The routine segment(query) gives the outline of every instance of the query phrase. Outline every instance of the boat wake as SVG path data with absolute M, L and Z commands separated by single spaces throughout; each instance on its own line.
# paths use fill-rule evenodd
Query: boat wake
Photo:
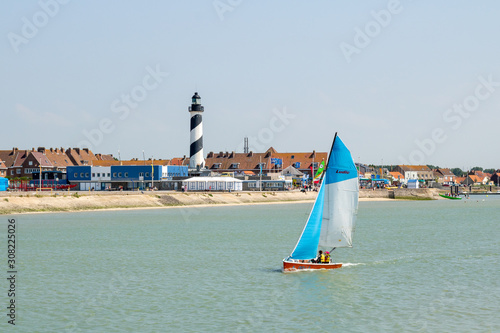
M 359 265 L 365 265 L 365 263 L 342 263 L 342 267 L 356 266 Z

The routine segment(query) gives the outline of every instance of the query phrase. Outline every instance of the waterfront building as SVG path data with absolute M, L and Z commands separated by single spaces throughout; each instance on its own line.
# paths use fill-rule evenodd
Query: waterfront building
M 41 172 L 37 171 L 32 173 L 32 179 L 30 182 L 31 188 L 40 188 L 40 182 L 41 180 L 41 188 L 55 188 L 59 185 L 63 185 L 67 184 L 66 174 L 66 170 L 62 171 L 56 170 L 57 171 L 51 170 L 49 171 L 42 171 L 42 176 L 40 180 L 40 173 Z
M 469 172 L 469 176 L 470 175 L 476 176 L 477 182 L 484 185 L 489 184 L 491 176 L 491 175 L 482 171 L 476 170 L 472 170 L 474 171 Z
M 293 179 L 281 179 L 269 180 L 249 179 L 247 180 L 243 180 L 243 190 L 246 191 L 282 191 L 287 190 L 292 188 L 293 184 Z
M 408 180 L 414 179 L 424 181 L 430 180 L 434 180 L 434 175 L 432 170 L 428 166 L 424 165 L 397 165 L 393 171 L 396 171 L 404 175 L 405 182 L 408 183 Z
M 405 183 L 405 180 L 404 175 L 399 172 L 395 171 L 391 171 L 393 172 L 389 172 L 389 173 L 392 178 L 393 182 L 398 182 L 399 184 L 404 183 Z
M 117 190 L 121 189 L 128 190 L 141 190 L 155 187 L 158 189 L 164 188 L 164 182 L 170 181 L 174 181 L 179 178 L 185 178 L 189 175 L 187 166 L 156 165 L 141 164 L 143 165 L 122 165 L 100 166 L 72 166 L 67 168 L 68 183 L 77 185 L 76 190 Z
M 500 169 L 498 170 L 496 170 L 495 173 L 492 174 L 491 178 L 490 178 L 492 182 L 498 186 L 500 186 Z
M 16 147 L 11 150 L 0 150 L 0 160 L 3 160 L 5 165 L 8 169 L 6 176 L 13 178 L 25 178 L 32 179 L 34 171 L 40 173 L 40 165 L 43 171 L 59 171 L 65 174 L 67 166 L 80 165 L 90 165 L 95 161 L 113 159 L 112 155 L 105 155 L 101 154 L 95 155 L 87 148 L 69 148 L 65 151 L 64 148 L 51 148 L 39 147 L 36 151 L 34 147 L 30 150 L 20 150 Z
M 437 180 L 439 184 L 452 185 L 456 184 L 455 183 L 456 176 L 452 173 L 450 169 L 446 168 L 439 168 L 434 170 L 434 175 Z
M 193 177 L 182 181 L 183 187 L 189 191 L 241 191 L 243 188 L 243 181 L 232 177 Z
M 53 170 L 54 166 L 52 164 L 43 153 L 38 152 L 33 150 L 31 151 L 18 152 L 12 166 L 8 168 L 8 176 L 11 178 L 25 178 L 32 179 L 32 173 L 41 171 L 48 171 Z
M 9 187 L 9 182 L 7 178 L 0 177 L 0 191 L 7 191 L 8 185 Z

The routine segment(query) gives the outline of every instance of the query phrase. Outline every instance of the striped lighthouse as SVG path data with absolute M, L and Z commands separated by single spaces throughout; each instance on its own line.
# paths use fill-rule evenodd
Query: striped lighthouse
M 195 169 L 199 170 L 204 167 L 205 163 L 203 155 L 203 137 L 202 120 L 202 116 L 204 108 L 200 103 L 201 98 L 196 91 L 192 98 L 192 103 L 189 108 L 189 112 L 191 116 L 190 123 L 190 158 L 189 169 Z

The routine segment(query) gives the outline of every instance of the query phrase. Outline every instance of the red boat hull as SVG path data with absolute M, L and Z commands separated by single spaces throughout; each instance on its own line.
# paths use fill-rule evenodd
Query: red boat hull
M 302 270 L 328 269 L 332 269 L 341 268 L 343 264 L 337 263 L 311 263 L 293 262 L 283 260 L 283 270 L 286 272 Z

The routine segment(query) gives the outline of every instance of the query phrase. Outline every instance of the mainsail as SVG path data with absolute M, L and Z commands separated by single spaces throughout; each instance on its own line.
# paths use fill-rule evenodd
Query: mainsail
M 310 259 L 317 256 L 318 247 L 330 248 L 337 247 L 352 247 L 352 239 L 355 222 L 355 216 L 357 212 L 359 188 L 357 170 L 349 151 L 340 138 L 336 135 L 326 166 L 322 183 L 317 197 L 307 222 L 297 244 L 290 257 L 292 259 Z

